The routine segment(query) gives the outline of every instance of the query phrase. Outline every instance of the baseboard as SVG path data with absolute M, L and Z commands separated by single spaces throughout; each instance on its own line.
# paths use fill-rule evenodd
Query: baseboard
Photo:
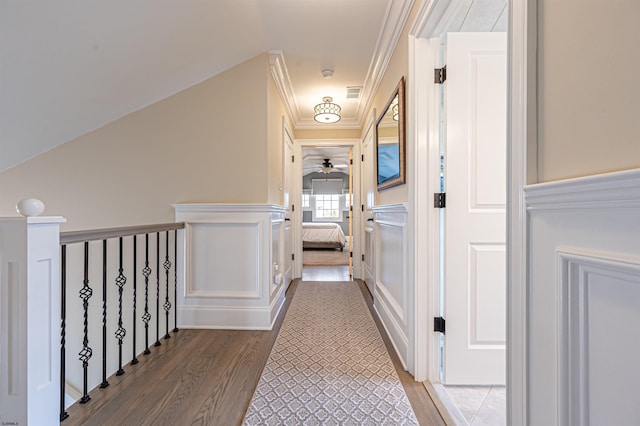
M 422 382 L 447 426 L 468 426 L 469 424 L 451 398 L 442 384 L 427 381 Z

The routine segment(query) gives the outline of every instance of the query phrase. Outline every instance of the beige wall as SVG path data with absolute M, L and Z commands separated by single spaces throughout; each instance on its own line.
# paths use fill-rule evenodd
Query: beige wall
M 303 140 L 312 139 L 326 140 L 337 139 L 359 139 L 361 135 L 361 129 L 298 129 L 294 131 L 295 135 L 295 139 L 305 139 Z
M 637 79 L 640 74 L 640 32 L 638 26 L 640 3 L 636 0 L 608 0 L 576 1 L 539 0 L 538 29 L 539 56 L 538 69 L 538 180 L 542 182 L 640 167 L 640 84 Z
M 408 99 L 409 94 L 406 90 L 408 83 L 408 35 L 409 29 L 415 18 L 421 4 L 421 2 L 414 2 L 410 15 L 387 68 L 381 83 L 376 93 L 372 107 L 376 109 L 376 119 L 378 119 L 383 109 L 390 99 L 401 78 L 405 76 L 405 108 L 409 104 Z M 403 203 L 408 201 L 408 185 L 404 184 L 399 186 L 384 190 L 376 193 L 375 205 L 383 205 L 399 203 Z M 367 117 L 372 113 L 369 110 Z M 408 139 L 407 144 L 412 143 Z
M 269 165 L 264 158 L 276 158 L 265 139 L 267 132 L 267 114 L 268 56 L 263 54 L 217 76 L 143 109 L 128 115 L 101 128 L 0 174 L 0 216 L 16 216 L 13 205 L 24 197 L 38 197 L 47 204 L 46 215 L 64 215 L 68 220 L 65 230 L 110 227 L 173 221 L 172 203 L 197 202 L 242 203 L 267 203 L 277 198 L 273 193 L 273 177 L 267 178 Z

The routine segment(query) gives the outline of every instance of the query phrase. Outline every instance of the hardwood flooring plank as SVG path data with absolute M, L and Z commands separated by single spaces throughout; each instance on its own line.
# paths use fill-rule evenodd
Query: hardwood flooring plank
M 91 393 L 92 400 L 86 404 L 75 404 L 67 410 L 70 416 L 61 426 L 82 425 L 235 425 L 241 424 L 298 284 L 296 279 L 287 292 L 285 304 L 271 331 L 220 330 L 204 330 L 182 329 L 167 340 L 161 340 L 163 346 L 151 347 L 152 355 L 138 355 L 139 364 L 135 366 L 127 365 L 123 376 L 109 378 L 110 386 L 105 389 L 95 389 Z M 404 371 L 374 311 L 372 315 L 383 337 L 399 376 L 420 423 L 426 425 L 444 425 L 442 419 L 422 385 L 414 381 L 411 375 Z M 365 285 L 359 284 L 370 310 L 372 302 Z

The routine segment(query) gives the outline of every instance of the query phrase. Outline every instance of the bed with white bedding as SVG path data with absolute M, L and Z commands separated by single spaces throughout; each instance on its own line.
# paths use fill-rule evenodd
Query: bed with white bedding
M 303 248 L 340 248 L 341 252 L 344 247 L 346 242 L 346 238 L 339 224 L 328 222 L 303 222 L 302 227 L 302 234 Z

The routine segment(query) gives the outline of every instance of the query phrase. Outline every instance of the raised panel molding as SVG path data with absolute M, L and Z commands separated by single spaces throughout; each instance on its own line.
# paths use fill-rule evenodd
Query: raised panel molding
M 608 253 L 598 253 L 574 249 L 558 249 L 560 293 L 560 321 L 559 338 L 561 374 L 560 381 L 560 417 L 557 424 L 640 424 L 640 407 L 637 403 L 637 384 L 640 380 L 640 373 L 636 367 L 640 354 L 640 333 L 637 326 L 640 321 L 638 302 L 640 298 L 640 258 Z
M 257 221 L 237 222 L 223 222 L 211 221 L 206 223 L 192 223 L 187 228 L 188 240 L 192 243 L 189 247 L 189 256 L 187 256 L 187 285 L 185 291 L 185 298 L 237 298 L 256 299 L 260 298 L 260 278 L 259 274 L 261 235 L 261 222 Z M 232 238 L 223 239 L 224 244 L 230 246 L 243 244 L 247 246 L 253 246 L 253 251 L 245 250 L 234 259 L 215 264 L 215 260 L 210 257 L 203 259 L 198 256 L 197 252 L 211 248 L 203 245 L 198 247 L 193 246 L 196 238 L 195 234 L 207 227 L 210 234 L 213 229 L 233 234 Z M 198 290 L 197 286 L 202 282 L 212 284 L 214 280 L 232 284 L 237 278 L 236 273 L 254 270 L 249 284 L 251 287 L 245 291 L 217 290 Z M 208 272 L 217 277 L 201 276 L 195 275 L 193 269 L 199 258 L 204 263 Z M 249 236 L 246 230 L 254 231 Z M 212 266 L 217 268 L 209 271 Z M 231 250 L 225 250 L 226 254 Z M 239 262 L 247 262 L 240 265 Z
M 525 369 L 527 380 L 526 398 L 528 425 L 597 424 L 640 424 L 640 410 L 637 404 L 637 383 L 640 379 L 637 361 L 640 357 L 640 335 L 637 325 L 640 321 L 640 175 L 639 169 L 526 186 L 524 190 L 527 213 L 527 275 L 522 287 L 526 289 L 527 344 Z

